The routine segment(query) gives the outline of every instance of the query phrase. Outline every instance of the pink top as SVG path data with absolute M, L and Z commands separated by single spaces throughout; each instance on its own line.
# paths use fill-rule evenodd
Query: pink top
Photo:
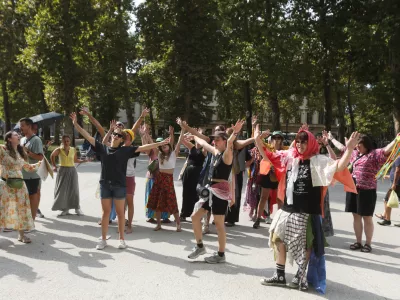
M 352 177 L 356 179 L 356 187 L 361 189 L 368 190 L 377 189 L 377 182 L 375 178 L 377 173 L 386 161 L 385 152 L 383 148 L 373 150 L 359 159 L 353 164 L 353 168 Z M 350 163 L 352 163 L 356 160 L 359 155 L 359 151 L 354 150 L 351 156 Z

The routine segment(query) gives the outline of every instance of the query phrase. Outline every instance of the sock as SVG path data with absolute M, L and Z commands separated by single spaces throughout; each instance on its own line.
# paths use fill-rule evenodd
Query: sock
M 218 250 L 218 256 L 223 257 L 224 256 L 224 252 L 219 252 Z
M 197 244 L 198 249 L 199 248 L 203 248 L 204 246 L 202 242 L 198 243 Z
M 276 265 L 278 278 L 280 278 L 282 275 L 284 279 L 285 275 L 285 265 L 277 264 Z

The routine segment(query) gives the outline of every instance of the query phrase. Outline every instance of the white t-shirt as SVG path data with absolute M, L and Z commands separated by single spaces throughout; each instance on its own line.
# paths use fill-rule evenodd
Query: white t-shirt
M 127 163 L 127 166 L 126 177 L 134 177 L 135 175 L 135 160 L 137 159 L 133 158 L 130 158 Z

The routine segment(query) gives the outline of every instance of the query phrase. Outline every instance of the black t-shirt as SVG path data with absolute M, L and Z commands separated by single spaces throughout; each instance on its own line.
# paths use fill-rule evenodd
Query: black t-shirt
M 96 141 L 95 147 L 96 153 L 100 155 L 101 159 L 101 172 L 100 183 L 103 183 L 118 187 L 126 187 L 126 179 L 127 163 L 130 158 L 138 157 L 140 153 L 136 151 L 138 147 L 122 147 L 116 148 L 108 147 Z
M 285 195 L 284 205 L 282 209 L 287 212 L 300 213 L 314 214 L 321 215 L 321 208 L 320 204 L 321 198 L 321 187 L 313 187 L 312 182 L 310 164 L 310 160 L 305 160 L 299 162 L 299 169 L 297 179 L 294 183 L 293 198 L 293 205 L 288 205 L 286 196 Z M 288 170 L 286 176 L 286 181 L 290 176 L 292 170 Z
M 197 147 L 192 147 L 190 150 L 188 158 L 188 166 L 192 165 L 195 166 L 202 167 L 205 160 L 205 156 L 204 155 L 201 148 L 199 149 L 195 148 Z

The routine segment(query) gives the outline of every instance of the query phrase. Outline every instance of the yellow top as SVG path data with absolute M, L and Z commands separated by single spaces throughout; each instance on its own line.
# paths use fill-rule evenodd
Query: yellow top
M 67 157 L 65 150 L 61 148 L 60 149 L 59 160 L 60 158 L 60 166 L 63 167 L 74 167 L 75 149 L 76 148 L 70 147 L 70 149 Z

